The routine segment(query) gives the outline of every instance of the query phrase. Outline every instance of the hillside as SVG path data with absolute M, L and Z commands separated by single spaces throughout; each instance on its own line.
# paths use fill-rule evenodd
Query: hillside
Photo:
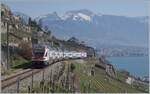
M 88 60 L 82 61 L 82 60 L 80 61 L 73 61 L 73 65 L 74 63 L 76 67 L 75 71 L 80 80 L 79 79 L 80 84 L 80 88 L 81 92 L 88 92 L 92 93 L 96 92 L 107 93 L 124 93 L 122 92 L 130 93 L 134 92 L 135 93 L 145 92 L 147 91 L 143 91 L 134 87 L 134 86 L 129 85 L 122 79 L 126 79 L 127 78 L 123 76 L 125 75 L 119 73 L 119 70 L 116 74 L 116 76 L 117 77 L 113 78 L 108 75 L 107 75 L 106 71 L 100 68 L 96 67 L 94 67 L 94 69 L 95 73 L 93 77 L 90 73 L 91 68 L 95 65 L 94 64 L 98 62 L 97 60 Z
M 72 61 L 72 62 L 75 66 L 75 72 L 77 75 L 79 79 L 80 91 L 80 92 L 93 93 L 99 92 L 100 93 L 137 93 L 144 92 L 146 93 L 148 88 L 147 86 L 144 91 L 144 86 L 138 89 L 136 86 L 127 84 L 128 83 L 125 83 L 126 76 L 125 76 L 121 73 L 118 71 L 116 71 L 116 76 L 114 77 L 110 77 L 112 76 L 107 75 L 106 70 L 103 70 L 105 69 L 99 67 L 95 67 L 94 63 L 95 64 L 99 62 L 97 59 L 92 59 L 94 60 L 80 60 Z M 93 76 L 91 73 L 92 68 L 93 68 L 95 72 Z M 100 63 L 102 63 L 101 61 Z

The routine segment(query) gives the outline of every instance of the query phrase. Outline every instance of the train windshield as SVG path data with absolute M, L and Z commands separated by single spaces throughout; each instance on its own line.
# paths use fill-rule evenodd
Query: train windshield
M 44 52 L 34 52 L 34 56 L 38 56 L 43 57 L 44 56 Z

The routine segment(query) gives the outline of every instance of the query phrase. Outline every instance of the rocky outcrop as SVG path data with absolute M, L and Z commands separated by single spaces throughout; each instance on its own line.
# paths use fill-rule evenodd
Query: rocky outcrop
M 116 75 L 116 71 L 112 64 L 109 64 L 107 60 L 104 59 L 104 57 L 100 57 L 102 58 L 99 58 L 99 62 L 95 64 L 95 67 L 101 68 L 101 69 L 105 70 L 107 75 L 113 77 L 117 76 Z

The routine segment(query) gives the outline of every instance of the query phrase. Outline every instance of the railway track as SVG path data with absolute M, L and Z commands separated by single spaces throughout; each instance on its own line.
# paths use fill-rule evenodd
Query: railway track
M 61 62 L 66 60 L 64 59 L 62 60 L 56 61 L 50 64 L 50 65 L 43 68 L 37 69 L 31 69 L 25 70 L 20 73 L 18 73 L 14 75 L 1 80 L 1 84 L 3 90 L 4 89 L 12 85 L 17 83 L 18 79 L 20 81 L 29 77 L 37 73 L 38 73 L 44 69 L 45 69 L 58 62 Z
M 2 88 L 3 89 L 12 85 L 16 83 L 17 83 L 18 80 L 20 80 L 20 81 L 28 77 L 32 76 L 32 75 L 37 73 L 41 71 L 41 69 L 31 69 L 24 71 L 20 73 L 14 75 L 5 79 L 1 80 Z
M 40 72 L 41 70 L 46 68 L 52 65 L 57 62 L 59 61 L 57 61 L 50 64 L 50 65 L 40 69 L 31 69 L 25 70 L 20 73 L 18 73 L 14 75 L 1 80 L 1 88 L 4 89 L 5 89 L 5 88 L 17 83 L 18 80 L 20 80 L 20 81 L 29 77 L 35 74 Z

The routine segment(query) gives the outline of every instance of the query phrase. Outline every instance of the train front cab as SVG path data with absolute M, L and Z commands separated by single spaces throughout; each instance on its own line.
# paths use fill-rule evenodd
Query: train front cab
M 48 65 L 49 63 L 49 53 L 48 48 L 47 50 L 43 52 L 39 52 L 33 53 L 32 61 L 32 65 Z

